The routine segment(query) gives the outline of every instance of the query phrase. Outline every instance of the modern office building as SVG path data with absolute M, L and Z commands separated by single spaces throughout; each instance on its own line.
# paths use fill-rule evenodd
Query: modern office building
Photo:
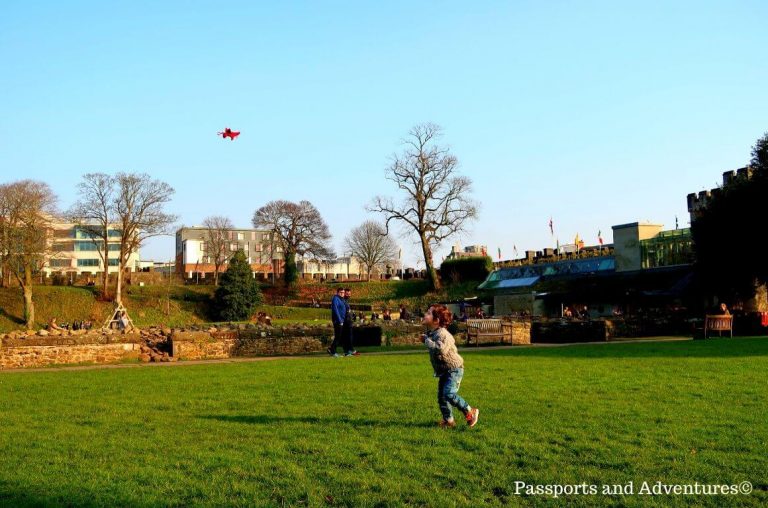
M 90 274 L 117 273 L 121 236 L 121 232 L 116 228 L 108 228 L 108 239 L 107 252 L 108 266 L 105 268 L 102 256 L 104 249 L 102 240 L 93 236 L 87 229 L 77 224 L 62 222 L 52 222 L 51 227 L 51 233 L 50 240 L 52 244 L 51 252 L 47 257 L 42 271 L 48 275 L 55 273 L 74 275 Z M 126 264 L 126 271 L 134 271 L 138 270 L 139 250 L 134 250 L 130 255 Z

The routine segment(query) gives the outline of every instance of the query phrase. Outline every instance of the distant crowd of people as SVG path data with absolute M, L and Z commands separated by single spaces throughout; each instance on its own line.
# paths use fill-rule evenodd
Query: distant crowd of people
M 90 330 L 92 327 L 92 322 L 89 320 L 76 320 L 71 323 L 65 322 L 59 324 L 56 317 L 52 317 L 49 321 L 48 326 L 48 330 L 51 331 L 55 330 L 59 331 L 70 330 Z
M 582 306 L 578 306 L 575 311 L 569 306 L 565 306 L 563 309 L 562 317 L 567 319 L 571 319 L 590 320 L 591 318 L 589 310 L 586 304 Z

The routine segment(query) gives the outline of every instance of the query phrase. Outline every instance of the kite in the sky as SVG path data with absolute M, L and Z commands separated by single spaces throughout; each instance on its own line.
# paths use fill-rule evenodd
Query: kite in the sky
M 229 140 L 234 140 L 236 137 L 240 135 L 240 131 L 234 131 L 231 129 L 227 127 L 222 132 L 218 132 L 217 135 L 221 135 L 223 139 L 228 137 L 231 139 Z

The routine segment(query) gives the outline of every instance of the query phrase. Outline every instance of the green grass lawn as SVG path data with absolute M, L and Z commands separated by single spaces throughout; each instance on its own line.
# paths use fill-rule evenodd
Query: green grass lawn
M 69 371 L 0 373 L 0 506 L 136 506 L 242 505 L 341 506 L 561 505 L 596 506 L 740 505 L 763 506 L 768 502 L 768 439 L 766 374 L 768 370 L 768 338 L 655 343 L 635 343 L 465 352 L 466 374 L 460 393 L 482 412 L 477 428 L 437 429 L 436 385 L 425 354 L 365 356 L 337 359 L 321 357 L 242 363 Z M 661 481 L 667 484 L 735 483 L 750 480 L 755 488 L 751 495 L 700 497 L 579 496 L 578 497 L 515 496 L 515 481 L 537 484 L 623 484 Z

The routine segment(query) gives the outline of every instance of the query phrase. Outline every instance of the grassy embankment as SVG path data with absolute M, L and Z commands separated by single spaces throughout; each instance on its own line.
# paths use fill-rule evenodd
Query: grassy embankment
M 211 315 L 209 302 L 214 288 L 210 286 L 182 285 L 164 286 L 159 285 L 139 287 L 130 286 L 125 290 L 124 301 L 135 323 L 140 327 L 154 325 L 179 326 L 212 322 L 216 318 Z M 37 326 L 43 328 L 54 315 L 60 323 L 89 319 L 99 324 L 108 318 L 114 304 L 96 299 L 96 288 L 79 287 L 37 286 L 34 290 Z M 411 309 L 418 307 L 424 308 L 427 304 L 436 301 L 453 299 L 474 294 L 475 282 L 450 286 L 435 294 L 427 292 L 426 281 L 369 282 L 349 284 L 353 287 L 353 303 L 373 305 L 379 312 L 385 305 L 396 311 L 400 303 L 404 303 Z M 264 305 L 256 309 L 265 311 L 274 318 L 273 324 L 311 323 L 328 320 L 328 310 L 308 308 Z M 23 302 L 18 288 L 0 288 L 0 333 L 22 328 Z M 313 295 L 328 302 L 336 286 L 331 284 L 306 284 L 299 287 L 296 300 L 310 301 Z

